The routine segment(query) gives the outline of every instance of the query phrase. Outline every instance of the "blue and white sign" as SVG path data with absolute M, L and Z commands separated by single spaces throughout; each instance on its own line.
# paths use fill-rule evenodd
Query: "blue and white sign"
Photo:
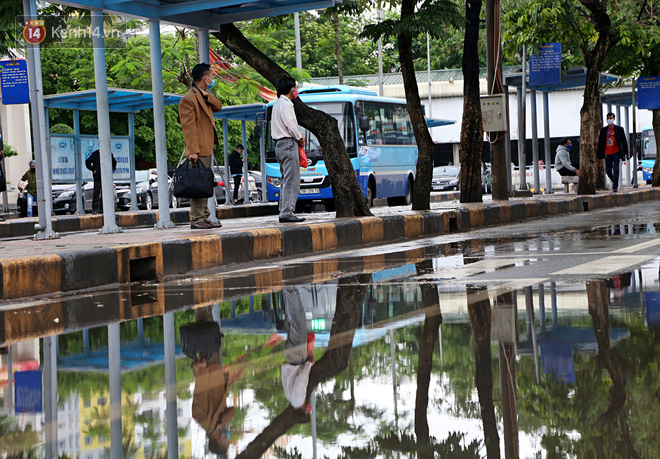
M 530 53 L 529 64 L 530 68 L 529 77 L 529 84 L 533 86 L 558 85 L 561 81 L 561 43 L 544 43 L 537 46 L 538 54 L 534 53 Z
M 55 135 L 51 135 L 50 140 L 51 155 L 52 175 L 53 182 L 75 182 L 76 176 L 74 139 L 73 136 Z
M 642 77 L 638 79 L 638 108 L 641 109 L 653 110 L 660 109 L 660 76 L 656 76 L 652 77 Z
M 570 342 L 555 342 L 545 341 L 540 344 L 543 373 L 550 376 L 553 381 L 564 384 L 570 384 L 575 383 L 575 373 L 571 346 Z
M 42 373 L 39 369 L 32 371 L 14 372 L 15 399 L 15 413 L 41 413 L 43 400 L 42 381 Z
M 2 96 L 2 103 L 5 105 L 22 104 L 26 104 L 30 102 L 29 95 L 29 85 L 27 63 L 25 60 L 5 60 L 0 62 L 0 85 Z
M 130 141 L 128 137 L 111 137 L 111 150 L 117 162 L 117 166 L 113 175 L 113 180 L 130 180 Z M 83 170 L 82 181 L 93 181 L 92 172 L 85 167 L 85 161 L 95 150 L 99 149 L 99 142 L 98 137 L 90 136 L 81 136 L 81 146 Z
M 645 292 L 645 301 L 647 317 L 647 323 L 648 327 L 657 327 L 660 323 L 660 292 Z

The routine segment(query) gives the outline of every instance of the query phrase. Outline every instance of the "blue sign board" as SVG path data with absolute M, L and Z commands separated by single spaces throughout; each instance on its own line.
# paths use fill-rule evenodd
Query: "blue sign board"
M 575 375 L 571 345 L 570 342 L 553 342 L 547 341 L 540 344 L 543 373 L 551 376 L 552 380 L 559 383 L 568 384 L 575 383 Z
M 529 64 L 530 68 L 529 75 L 529 84 L 532 86 L 557 85 L 561 82 L 561 43 L 544 43 L 537 46 L 538 54 L 534 53 L 530 54 Z
M 42 373 L 39 369 L 32 371 L 14 372 L 15 398 L 15 413 L 38 413 L 42 412 L 42 402 L 43 398 L 42 385 Z
M 652 110 L 660 109 L 660 76 L 655 76 L 653 77 L 642 77 L 638 79 L 638 108 Z
M 22 104 L 26 104 L 30 102 L 29 97 L 29 84 L 27 66 L 26 60 L 6 60 L 0 62 L 0 85 L 2 96 L 2 101 L 4 105 Z
M 648 327 L 654 327 L 660 325 L 660 292 L 645 292 L 645 300 L 647 317 L 647 321 Z

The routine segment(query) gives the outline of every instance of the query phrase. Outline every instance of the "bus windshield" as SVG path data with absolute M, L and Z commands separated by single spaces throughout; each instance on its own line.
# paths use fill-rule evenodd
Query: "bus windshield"
M 642 159 L 651 159 L 657 157 L 657 146 L 655 137 L 653 129 L 645 129 L 642 134 Z
M 337 120 L 339 131 L 350 157 L 357 156 L 355 125 L 352 104 L 345 102 L 321 102 L 308 104 L 310 107 L 330 115 Z M 307 157 L 315 162 L 323 158 L 320 143 L 315 135 L 301 126 L 299 126 L 300 131 L 306 140 L 305 149 Z M 274 153 L 275 149 L 275 143 L 270 134 L 270 122 L 268 125 L 268 137 L 267 160 L 275 161 Z

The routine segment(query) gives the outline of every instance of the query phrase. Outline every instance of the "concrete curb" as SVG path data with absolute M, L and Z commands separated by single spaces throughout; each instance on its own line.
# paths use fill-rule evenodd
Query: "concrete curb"
M 26 257 L 0 262 L 0 299 L 11 299 L 118 283 L 153 280 L 164 276 L 186 274 L 194 271 L 277 257 L 290 257 L 379 243 L 466 231 L 487 226 L 500 225 L 536 218 L 621 206 L 660 199 L 660 189 L 645 189 L 606 195 L 576 196 L 557 198 L 540 198 L 483 204 L 468 204 L 458 209 L 393 216 L 340 219 L 329 222 L 255 229 L 216 235 L 204 235 L 140 244 L 119 246 L 107 249 L 67 252 L 61 255 Z

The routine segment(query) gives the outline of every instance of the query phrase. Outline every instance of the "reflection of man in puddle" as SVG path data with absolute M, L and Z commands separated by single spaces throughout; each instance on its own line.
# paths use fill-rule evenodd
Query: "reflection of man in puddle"
M 314 333 L 308 333 L 306 315 L 300 297 L 299 291 L 294 287 L 284 287 L 283 296 L 285 309 L 287 337 L 284 350 L 286 361 L 282 366 L 282 380 L 285 396 L 295 410 L 296 416 L 306 418 L 311 411 L 311 406 L 306 402 L 307 388 L 310 372 L 314 362 L 313 350 L 315 338 Z

